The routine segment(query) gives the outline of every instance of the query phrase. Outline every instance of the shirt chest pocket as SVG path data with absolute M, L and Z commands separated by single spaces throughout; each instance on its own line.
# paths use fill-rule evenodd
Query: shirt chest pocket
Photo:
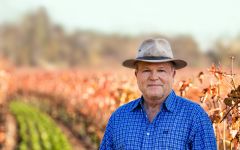
M 155 141 L 156 145 L 155 149 L 162 148 L 162 149 L 171 150 L 183 150 L 187 149 L 187 134 L 185 130 L 177 129 L 164 128 L 160 130 L 159 130 L 155 136 L 156 137 Z

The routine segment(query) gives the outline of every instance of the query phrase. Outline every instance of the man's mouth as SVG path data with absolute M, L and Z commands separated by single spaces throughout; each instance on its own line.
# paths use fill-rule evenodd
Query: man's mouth
M 164 85 L 158 84 L 148 84 L 149 87 L 158 86 L 162 86 Z

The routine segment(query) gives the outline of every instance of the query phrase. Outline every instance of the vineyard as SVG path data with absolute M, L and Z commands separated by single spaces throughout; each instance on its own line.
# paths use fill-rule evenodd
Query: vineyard
M 74 148 L 65 136 L 57 126 L 58 123 L 63 124 L 78 140 L 82 142 L 85 149 L 98 149 L 101 139 L 102 139 L 106 124 L 112 112 L 121 105 L 140 96 L 134 76 L 134 72 L 127 70 L 122 71 L 112 70 L 106 71 L 88 70 L 78 70 L 74 69 L 64 70 L 19 69 L 14 69 L 10 71 L 5 71 L 5 75 L 1 78 L 2 90 L 6 93 L 1 95 L 2 99 L 0 105 L 0 148 L 7 149 L 7 136 L 8 132 L 6 128 L 6 114 L 11 113 L 16 119 L 17 129 L 16 148 L 21 150 L 28 149 L 57 149 L 66 150 Z M 238 108 L 240 101 L 239 70 L 229 69 L 224 69 L 214 66 L 204 69 L 187 69 L 178 71 L 174 87 L 177 94 L 188 98 L 200 104 L 208 113 L 213 123 L 218 144 L 218 149 L 239 149 L 240 137 L 239 127 L 240 128 L 239 117 L 240 109 Z
M 16 117 L 17 121 L 19 125 L 19 134 L 21 143 L 19 145 L 19 150 L 25 150 L 29 149 L 40 150 L 44 149 L 47 150 L 58 150 L 62 149 L 66 150 L 70 150 L 71 148 L 66 138 L 60 130 L 55 124 L 51 118 L 50 118 L 46 115 L 33 107 L 25 104 L 24 103 L 15 101 L 10 103 L 10 109 Z

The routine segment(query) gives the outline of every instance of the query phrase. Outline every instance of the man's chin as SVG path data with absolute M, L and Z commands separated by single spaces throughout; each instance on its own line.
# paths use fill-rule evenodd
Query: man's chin
M 165 96 L 161 95 L 152 95 L 148 97 L 152 100 L 160 100 Z

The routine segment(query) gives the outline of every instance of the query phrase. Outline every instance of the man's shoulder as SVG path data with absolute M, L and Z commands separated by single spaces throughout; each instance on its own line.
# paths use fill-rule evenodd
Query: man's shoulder
M 140 98 L 133 100 L 125 104 L 124 104 L 116 109 L 111 115 L 109 119 L 108 125 L 109 123 L 112 127 L 114 126 L 118 126 L 123 124 L 121 123 L 125 123 L 132 119 L 131 116 L 132 118 L 132 111 L 137 104 L 139 102 Z
M 127 103 L 122 105 L 115 110 L 113 114 L 116 115 L 123 114 L 121 115 L 128 113 L 132 110 L 133 110 L 134 107 L 139 103 L 140 99 L 141 98 L 136 98 L 138 99 L 135 99 Z
M 193 107 L 198 107 L 199 105 L 199 104 L 191 100 L 184 97 L 178 96 L 176 96 L 177 100 L 181 105 L 185 105 Z
M 198 103 L 183 97 L 179 96 L 177 96 L 177 99 L 178 107 L 183 109 L 187 111 L 189 111 L 193 113 L 206 113 L 202 107 Z
M 120 112 L 119 111 L 121 112 L 124 111 L 125 113 L 125 111 L 129 112 L 130 111 L 139 103 L 140 99 L 141 98 L 136 98 L 138 99 L 135 99 L 125 104 L 124 104 L 117 109 L 116 112 Z

